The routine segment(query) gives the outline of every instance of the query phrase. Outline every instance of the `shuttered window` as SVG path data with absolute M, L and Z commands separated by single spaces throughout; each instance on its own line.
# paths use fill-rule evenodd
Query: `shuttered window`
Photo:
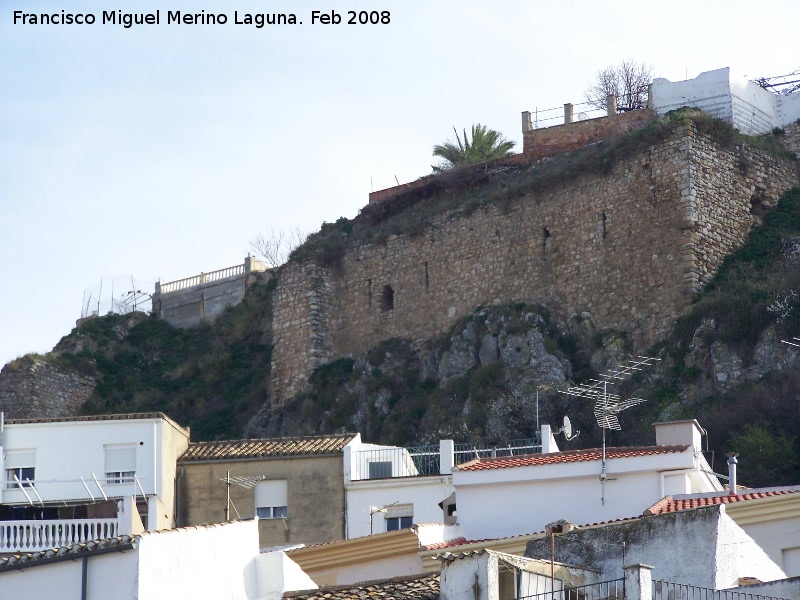
M 127 483 L 133 483 L 136 470 L 136 445 L 110 445 L 105 447 L 105 473 L 106 483 L 110 484 Z
M 790 577 L 800 576 L 800 547 L 782 549 L 784 571 L 787 576 Z
M 286 480 L 269 480 L 256 483 L 255 490 L 255 498 L 256 516 L 263 519 L 288 518 L 288 493 Z

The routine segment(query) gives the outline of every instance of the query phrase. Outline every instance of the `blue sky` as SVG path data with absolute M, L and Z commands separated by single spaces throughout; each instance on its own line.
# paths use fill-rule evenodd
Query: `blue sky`
M 672 2 L 660 5 L 586 2 L 395 0 L 309 2 L 294 0 L 0 0 L 0 365 L 27 352 L 45 352 L 70 331 L 80 314 L 85 291 L 106 277 L 133 277 L 140 282 L 168 281 L 241 263 L 255 234 L 275 229 L 317 230 L 322 222 L 356 215 L 370 192 L 430 173 L 432 145 L 452 137 L 452 131 L 481 121 L 521 144 L 520 112 L 582 102 L 584 88 L 599 69 L 629 57 L 653 64 L 655 75 L 677 80 L 725 65 L 750 76 L 785 74 L 800 68 L 800 51 L 795 28 L 800 19 L 797 2 Z M 336 11 L 391 11 L 389 25 L 311 25 L 311 10 Z M 13 11 L 59 13 L 95 13 L 99 22 L 92 26 L 13 25 Z M 162 13 L 162 25 L 127 28 L 99 23 L 103 9 Z M 254 27 L 232 24 L 234 12 L 295 13 L 303 25 Z M 225 12 L 228 25 L 165 25 L 166 10 Z

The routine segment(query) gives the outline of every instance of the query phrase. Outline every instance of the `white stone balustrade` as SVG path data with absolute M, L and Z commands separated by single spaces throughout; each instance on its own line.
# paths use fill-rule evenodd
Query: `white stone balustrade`
M 245 274 L 245 265 L 243 264 L 222 269 L 208 273 L 204 273 L 183 279 L 160 284 L 160 293 L 165 294 L 212 282 L 233 277 L 241 276 Z
M 33 552 L 101 539 L 111 538 L 119 535 L 118 518 L 101 519 L 34 520 L 14 521 L 0 521 L 0 552 Z

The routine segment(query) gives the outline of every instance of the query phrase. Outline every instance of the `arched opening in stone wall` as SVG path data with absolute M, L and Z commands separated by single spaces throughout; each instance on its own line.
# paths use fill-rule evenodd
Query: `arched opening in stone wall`
M 382 292 L 381 297 L 381 312 L 387 312 L 393 310 L 394 306 L 394 291 L 390 285 L 385 285 Z

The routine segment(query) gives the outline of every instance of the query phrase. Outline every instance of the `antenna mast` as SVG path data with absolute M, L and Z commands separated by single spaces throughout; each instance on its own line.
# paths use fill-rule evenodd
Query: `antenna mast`
M 599 375 L 599 379 L 590 379 L 590 383 L 571 387 L 561 393 L 595 401 L 594 413 L 598 424 L 602 431 L 602 466 L 600 475 L 601 489 L 601 504 L 605 506 L 606 458 L 606 429 L 621 430 L 617 415 L 626 409 L 646 401 L 640 398 L 631 398 L 623 401 L 621 396 L 609 392 L 609 385 L 628 379 L 634 374 L 653 364 L 659 358 L 639 356 L 635 359 L 629 360 L 617 369 L 611 369 Z

